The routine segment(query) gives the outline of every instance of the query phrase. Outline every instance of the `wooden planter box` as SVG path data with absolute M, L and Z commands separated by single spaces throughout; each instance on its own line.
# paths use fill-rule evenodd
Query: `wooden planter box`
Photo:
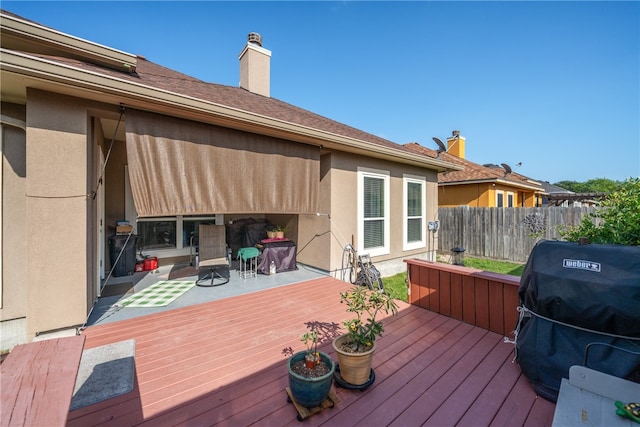
M 518 318 L 517 308 L 519 303 L 518 290 L 520 277 L 487 272 L 466 267 L 433 262 L 417 259 L 407 259 L 408 291 L 409 303 L 483 328 L 512 338 Z

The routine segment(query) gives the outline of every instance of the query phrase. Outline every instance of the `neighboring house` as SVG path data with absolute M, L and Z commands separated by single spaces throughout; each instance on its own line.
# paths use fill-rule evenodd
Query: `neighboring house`
M 189 259 L 189 235 L 202 220 L 225 224 L 240 218 L 254 218 L 288 226 L 288 236 L 297 243 L 298 261 L 336 275 L 340 271 L 344 246 L 352 241 L 360 252 L 368 252 L 384 275 L 404 271 L 406 257 L 428 257 L 426 224 L 437 217 L 437 172 L 461 169 L 455 163 L 420 155 L 405 147 L 270 97 L 270 51 L 262 47 L 260 36 L 252 32 L 240 55 L 240 88 L 204 82 L 136 56 L 63 33 L 1 11 L 2 179 L 2 222 L 1 291 L 2 348 L 28 340 L 38 333 L 84 324 L 110 267 L 108 242 L 118 220 L 129 219 L 142 239 L 143 254 L 158 256 L 162 265 Z
M 546 181 L 540 181 L 541 186 L 544 188 L 545 192 L 542 199 L 542 205 L 545 206 L 553 205 L 566 207 L 569 206 L 569 201 L 563 198 L 568 197 L 573 197 L 575 193 L 566 189 L 557 186 L 550 183 Z M 576 206 L 573 202 L 571 206 Z
M 594 206 L 601 200 L 607 196 L 607 193 L 603 192 L 576 193 L 549 183 L 541 181 L 541 184 L 545 190 L 545 194 L 543 197 L 543 206 L 550 206 L 575 207 L 583 207 Z
M 429 149 L 416 143 L 409 143 L 404 146 L 419 154 L 425 155 L 459 165 L 463 170 L 451 171 L 444 171 L 438 174 L 438 202 L 440 207 L 468 206 L 473 207 L 533 207 L 542 205 L 542 196 L 546 193 L 540 183 L 517 173 L 513 172 L 510 167 L 503 167 L 492 165 L 481 165 L 470 161 L 465 158 L 465 147 L 466 139 L 457 131 L 453 131 L 452 136 L 447 139 L 446 151 Z

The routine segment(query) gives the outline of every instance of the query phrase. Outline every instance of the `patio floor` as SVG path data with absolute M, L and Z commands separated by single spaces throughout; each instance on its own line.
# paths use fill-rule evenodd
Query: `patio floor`
M 134 390 L 130 393 L 70 412 L 68 426 L 194 425 L 267 426 L 299 425 L 294 406 L 287 401 L 284 389 L 288 385 L 285 350 L 301 351 L 304 347 L 299 338 L 309 324 L 321 326 L 325 342 L 320 349 L 336 359 L 330 343 L 348 314 L 339 301 L 339 292 L 350 285 L 332 278 L 325 277 L 128 319 L 90 326 L 82 332 L 86 337 L 85 349 L 132 338 L 136 340 L 135 366 L 136 374 Z M 373 364 L 376 376 L 374 384 L 364 391 L 335 388 L 340 401 L 336 405 L 304 421 L 305 425 L 428 426 L 483 426 L 490 425 L 519 426 L 551 426 L 555 405 L 537 396 L 513 360 L 513 345 L 503 343 L 501 335 L 401 302 L 398 315 L 385 319 L 386 334 L 379 340 Z
M 128 296 L 127 294 L 111 295 L 114 288 L 123 289 L 123 285 L 131 286 L 133 291 L 138 292 L 160 281 L 167 280 L 197 280 L 198 274 L 197 269 L 186 264 L 179 264 L 162 266 L 154 271 L 138 272 L 128 276 L 110 277 L 102 291 L 103 296 L 97 300 L 87 321 L 86 325 L 97 325 L 166 311 L 201 303 L 259 291 L 321 277 L 325 277 L 326 273 L 298 263 L 298 269 L 273 275 L 258 274 L 257 277 L 244 279 L 240 277 L 237 269 L 232 264 L 229 283 L 220 286 L 210 287 L 200 287 L 196 286 L 167 306 L 152 308 L 137 308 L 119 307 L 118 302 Z

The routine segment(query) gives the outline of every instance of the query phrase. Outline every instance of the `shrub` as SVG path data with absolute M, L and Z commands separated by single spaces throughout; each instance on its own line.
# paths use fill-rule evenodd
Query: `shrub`
M 603 201 L 599 203 L 596 212 L 585 217 L 579 225 L 566 228 L 559 228 L 560 235 L 566 240 L 576 242 L 581 238 L 587 238 L 591 243 L 616 244 L 635 246 L 640 246 L 640 178 L 630 178 L 624 181 L 620 189 L 609 194 Z

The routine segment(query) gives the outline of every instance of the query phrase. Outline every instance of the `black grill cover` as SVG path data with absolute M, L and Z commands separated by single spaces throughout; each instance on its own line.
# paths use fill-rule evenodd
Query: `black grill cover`
M 519 289 L 520 305 L 530 311 L 519 321 L 516 348 L 516 361 L 539 395 L 551 401 L 556 401 L 562 377 L 568 378 L 569 366 L 583 364 L 587 345 L 594 342 L 608 344 L 640 353 L 640 247 L 617 245 L 579 245 L 575 243 L 552 241 L 541 241 L 532 250 L 522 276 Z M 598 343 L 588 351 L 587 366 L 617 376 L 637 381 L 640 364 L 640 357 Z

